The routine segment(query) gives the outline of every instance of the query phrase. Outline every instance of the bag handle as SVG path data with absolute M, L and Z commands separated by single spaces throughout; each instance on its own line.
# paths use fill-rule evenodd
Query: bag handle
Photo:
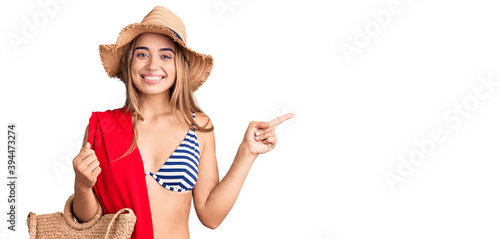
M 89 228 L 93 226 L 99 222 L 99 220 L 103 214 L 103 211 L 101 206 L 96 197 L 96 200 L 98 208 L 96 213 L 93 218 L 89 221 L 84 223 L 80 223 L 74 220 L 74 217 L 72 211 L 72 207 L 74 199 L 74 194 L 69 197 L 67 201 L 64 209 L 64 213 L 63 217 L 66 223 L 72 228 L 78 230 L 84 230 Z
M 107 239 L 112 225 L 116 218 L 124 212 L 126 211 L 133 216 L 135 216 L 134 212 L 130 209 L 128 208 L 124 208 L 115 213 L 115 214 L 111 220 L 107 228 L 106 233 L 104 238 Z

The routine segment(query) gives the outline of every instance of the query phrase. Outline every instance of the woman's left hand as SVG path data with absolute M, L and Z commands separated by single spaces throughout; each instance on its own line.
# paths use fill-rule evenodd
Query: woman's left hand
M 275 135 L 275 126 L 289 119 L 293 118 L 296 114 L 290 113 L 285 115 L 280 116 L 268 122 L 260 122 L 254 121 L 250 123 L 245 134 L 243 142 L 244 146 L 248 149 L 249 153 L 256 157 L 258 154 L 262 154 L 268 152 L 274 148 L 277 142 L 277 139 Z

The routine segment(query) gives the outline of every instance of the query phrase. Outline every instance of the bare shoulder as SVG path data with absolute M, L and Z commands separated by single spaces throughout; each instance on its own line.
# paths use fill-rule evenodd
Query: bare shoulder
M 215 138 L 214 134 L 214 130 L 207 131 L 197 130 L 196 131 L 196 135 L 197 135 L 200 146 L 201 151 L 203 152 L 206 145 L 212 145 L 214 142 Z M 213 128 L 212 122 L 211 121 L 209 117 L 205 114 L 201 112 L 196 112 L 195 115 L 195 120 L 198 125 L 203 128 L 208 129 Z
M 195 119 L 196 123 L 202 127 L 207 128 L 211 128 L 213 126 L 211 121 L 208 115 L 205 114 L 201 112 L 196 112 L 195 115 Z

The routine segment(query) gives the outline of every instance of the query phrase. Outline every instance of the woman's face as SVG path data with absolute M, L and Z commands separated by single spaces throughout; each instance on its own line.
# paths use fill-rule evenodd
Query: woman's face
M 145 33 L 137 37 L 134 54 L 131 65 L 131 73 L 132 81 L 138 90 L 144 94 L 157 94 L 167 92 L 170 87 L 174 84 L 176 78 L 176 74 L 174 58 L 174 43 L 171 38 L 165 35 L 156 33 Z

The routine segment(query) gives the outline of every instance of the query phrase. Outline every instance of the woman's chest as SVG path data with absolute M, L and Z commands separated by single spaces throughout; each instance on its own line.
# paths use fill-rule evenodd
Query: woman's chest
M 145 125 L 137 127 L 138 134 L 137 143 L 141 157 L 143 161 L 145 172 L 157 172 L 185 139 L 189 129 L 182 127 L 171 127 L 164 125 L 154 125 L 144 126 Z

